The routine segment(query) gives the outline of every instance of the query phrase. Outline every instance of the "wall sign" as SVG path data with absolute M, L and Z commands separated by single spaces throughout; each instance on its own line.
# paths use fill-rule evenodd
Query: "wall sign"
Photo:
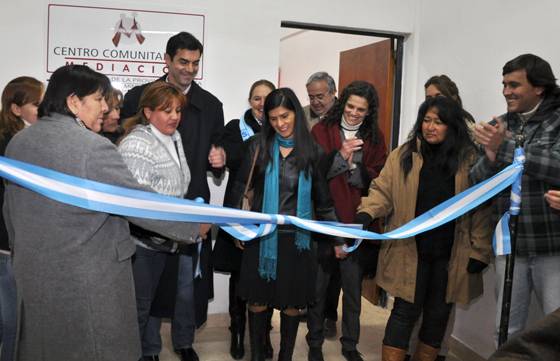
M 108 76 L 114 86 L 125 92 L 135 86 L 159 78 L 167 71 L 164 60 L 165 48 L 168 38 L 181 31 L 188 31 L 204 44 L 204 15 L 140 10 L 49 4 L 48 10 L 47 73 L 51 73 L 61 66 L 68 64 L 83 64 Z M 203 79 L 203 59 L 201 60 L 198 80 Z

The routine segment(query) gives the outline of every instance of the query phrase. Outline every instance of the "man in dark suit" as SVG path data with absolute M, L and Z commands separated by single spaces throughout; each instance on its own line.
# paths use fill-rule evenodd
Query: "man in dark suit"
M 175 35 L 168 40 L 165 57 L 168 73 L 157 80 L 170 82 L 183 90 L 187 97 L 187 103 L 181 113 L 181 121 L 178 127 L 181 136 L 191 175 L 191 181 L 186 198 L 193 199 L 201 196 L 207 203 L 211 197 L 206 175 L 208 169 L 217 177 L 222 175 L 226 155 L 219 143 L 224 123 L 222 103 L 214 96 L 193 81 L 198 72 L 200 60 L 203 52 L 203 46 L 194 36 L 186 32 L 182 32 Z M 175 350 L 180 354 L 183 361 L 199 360 L 192 347 L 195 329 L 206 321 L 208 299 L 213 297 L 213 276 L 210 259 L 211 249 L 211 239 L 206 239 L 199 248 L 194 247 L 178 257 L 179 262 L 170 262 L 169 274 L 163 275 L 162 279 L 178 273 L 176 298 L 172 314 L 172 339 Z M 161 348 L 159 333 L 160 318 L 152 317 L 149 323 L 149 329 L 142 337 L 143 356 L 149 360 L 156 360 Z M 147 84 L 131 89 L 125 96 L 121 116 L 124 119 L 136 114 L 140 97 Z M 208 232 L 210 225 L 201 225 L 203 234 Z M 151 309 L 153 315 L 155 304 L 159 303 L 157 297 Z M 166 316 L 165 314 L 154 312 L 159 316 Z

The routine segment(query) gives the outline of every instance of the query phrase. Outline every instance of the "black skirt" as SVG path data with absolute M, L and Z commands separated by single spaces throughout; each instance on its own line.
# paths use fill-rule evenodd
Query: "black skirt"
M 313 245 L 310 246 L 310 250 L 298 250 L 295 244 L 295 229 L 280 226 L 278 230 L 278 250 L 276 280 L 268 281 L 260 277 L 258 270 L 260 247 L 259 239 L 246 243 L 243 253 L 238 290 L 238 297 L 247 300 L 249 304 L 267 305 L 278 309 L 295 308 L 303 308 L 314 302 L 317 267 L 317 260 Z

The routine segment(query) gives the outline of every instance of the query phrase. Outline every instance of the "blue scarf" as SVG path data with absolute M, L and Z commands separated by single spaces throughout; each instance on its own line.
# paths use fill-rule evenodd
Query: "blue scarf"
M 262 211 L 268 214 L 277 214 L 279 207 L 279 166 L 280 152 L 279 147 L 290 148 L 294 148 L 294 143 L 293 139 L 285 139 L 276 133 L 272 147 L 272 161 L 268 164 L 266 169 Z M 268 281 L 272 280 L 276 280 L 277 258 L 277 229 L 275 231 L 261 238 L 260 243 L 259 265 L 258 269 L 260 277 Z M 297 202 L 297 216 L 306 219 L 311 219 L 311 176 L 307 176 L 303 170 L 299 172 Z M 296 234 L 295 245 L 299 251 L 310 249 L 310 231 L 296 229 Z
M 252 128 L 246 123 L 245 118 L 245 114 L 248 112 L 246 112 L 242 114 L 243 115 L 239 118 L 239 122 L 240 134 L 242 138 L 243 142 L 244 142 L 255 134 Z M 250 116 L 253 116 L 252 112 Z

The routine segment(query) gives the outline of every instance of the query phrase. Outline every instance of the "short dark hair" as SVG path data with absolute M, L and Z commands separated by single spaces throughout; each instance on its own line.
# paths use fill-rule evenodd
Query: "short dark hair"
M 59 113 L 64 115 L 75 116 L 67 106 L 67 96 L 75 95 L 81 99 L 86 96 L 94 93 L 100 91 L 104 97 L 111 88 L 110 80 L 104 75 L 95 71 L 84 65 L 67 65 L 59 68 L 53 73 L 49 81 L 43 100 L 39 106 L 38 113 L 40 117 L 50 115 L 53 113 Z
M 199 50 L 202 56 L 203 50 L 203 46 L 201 42 L 195 37 L 191 34 L 187 32 L 181 32 L 169 38 L 166 47 L 166 54 L 170 55 L 171 60 L 176 54 L 178 50 L 183 49 L 191 50 L 192 51 Z
M 557 92 L 558 86 L 550 64 L 540 57 L 533 54 L 522 54 L 511 60 L 506 63 L 503 68 L 502 75 L 505 75 L 518 70 L 525 70 L 527 79 L 532 86 L 537 87 L 543 87 L 545 96 L 551 95 L 553 93 Z

